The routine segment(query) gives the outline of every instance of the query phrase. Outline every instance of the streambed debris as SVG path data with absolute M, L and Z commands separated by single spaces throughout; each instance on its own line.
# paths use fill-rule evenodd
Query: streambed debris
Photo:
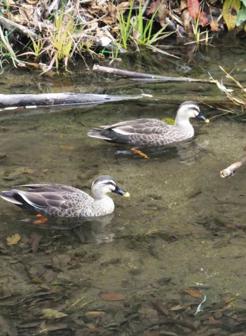
M 239 160 L 233 163 L 226 168 L 220 171 L 220 177 L 222 178 L 231 177 L 229 176 L 234 176 L 236 171 L 237 170 L 241 167 L 246 163 L 246 156 L 245 156 Z
M 19 233 L 16 233 L 12 235 L 7 237 L 6 239 L 6 243 L 9 247 L 10 246 L 18 244 L 21 239 L 21 237 Z
M 35 67 L 44 72 L 48 71 L 55 67 L 57 70 L 62 64 L 67 70 L 68 62 L 80 55 L 85 62 L 84 54 L 100 59 L 108 55 L 114 60 L 121 53 L 129 49 L 139 51 L 142 46 L 153 49 L 154 52 L 163 53 L 168 57 L 177 57 L 156 47 L 160 41 L 171 35 L 175 36 L 186 41 L 192 41 L 197 45 L 208 42 L 210 38 L 209 34 L 224 30 L 224 20 L 228 27 L 229 22 L 221 10 L 222 4 L 216 4 L 206 1 L 204 5 L 197 0 L 190 1 L 170 2 L 159 0 L 143 1 L 135 0 L 116 2 L 105 0 L 62 1 L 56 0 L 37 0 L 17 1 L 2 1 L 0 21 L 0 67 L 2 67 L 5 60 L 11 60 L 14 67 Z
M 206 302 L 207 298 L 207 297 L 205 294 L 202 300 L 198 306 L 194 314 L 195 316 L 200 312 L 203 310 L 202 307 L 202 305 Z
M 0 108 L 5 108 L 25 107 L 26 109 L 37 108 L 35 107 L 40 106 L 71 105 L 88 105 L 108 103 L 118 101 L 131 100 L 142 99 L 145 95 L 116 95 L 85 93 L 81 93 L 63 92 L 61 93 L 51 93 L 29 94 L 0 94 Z
M 219 66 L 220 70 L 225 74 L 225 78 L 226 80 L 230 80 L 232 83 L 233 87 L 226 87 L 222 80 L 221 81 L 217 80 L 214 79 L 210 73 L 209 74 L 211 81 L 213 81 L 221 92 L 226 95 L 227 98 L 235 105 L 241 107 L 242 112 L 244 112 L 246 105 L 246 88 L 234 77 L 229 73 L 221 66 Z
M 198 82 L 215 84 L 214 80 L 201 79 L 186 77 L 176 77 L 164 76 L 153 74 L 144 73 L 115 68 L 110 67 L 106 66 L 101 66 L 97 64 L 96 63 L 93 67 L 93 71 L 122 76 L 122 77 L 126 77 L 134 80 L 138 80 L 155 82 Z

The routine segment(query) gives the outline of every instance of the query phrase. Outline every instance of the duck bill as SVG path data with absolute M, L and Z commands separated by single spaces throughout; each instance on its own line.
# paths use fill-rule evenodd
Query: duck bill
M 202 120 L 206 123 L 209 123 L 209 119 L 208 119 L 200 112 L 196 117 L 197 119 Z
M 114 191 L 113 189 L 113 192 L 124 197 L 130 197 L 130 194 L 119 187 L 117 185 Z

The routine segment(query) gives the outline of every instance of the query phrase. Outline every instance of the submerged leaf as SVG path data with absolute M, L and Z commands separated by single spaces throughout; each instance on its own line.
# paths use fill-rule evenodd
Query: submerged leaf
M 195 298 L 201 298 L 203 295 L 200 289 L 192 288 L 188 288 L 184 290 L 184 292 Z
M 44 318 L 49 319 L 57 319 L 62 318 L 67 316 L 67 314 L 58 311 L 53 309 L 47 308 L 48 309 L 43 309 L 42 312 Z
M 97 318 L 101 317 L 105 315 L 105 312 L 103 311 L 89 311 L 85 313 L 85 316 L 89 318 Z
M 6 242 L 8 246 L 16 245 L 21 239 L 21 236 L 17 233 L 14 234 L 6 238 Z
M 103 300 L 108 301 L 120 301 L 125 299 L 123 294 L 122 294 L 118 292 L 104 292 L 100 294 L 100 296 Z

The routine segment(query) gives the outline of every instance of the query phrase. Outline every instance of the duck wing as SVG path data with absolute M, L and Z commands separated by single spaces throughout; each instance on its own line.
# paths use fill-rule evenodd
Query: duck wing
M 123 143 L 131 143 L 131 137 L 139 137 L 151 135 L 156 135 L 165 133 L 170 130 L 170 125 L 169 125 L 162 121 L 157 119 L 145 118 L 141 118 L 143 119 L 138 119 L 125 121 L 110 125 L 103 125 L 98 128 L 94 128 L 88 132 L 88 136 L 95 138 L 102 139 L 108 141 Z
M 164 130 L 169 128 L 168 124 L 158 119 L 150 118 L 141 118 L 143 119 L 138 119 L 120 122 L 115 124 L 110 125 L 102 126 L 104 130 L 112 130 L 115 132 L 122 134 L 132 134 L 136 133 L 147 134 L 155 133 L 159 134 L 163 132 Z
M 79 189 L 72 187 L 64 185 L 56 184 L 32 184 L 20 186 L 25 190 L 15 189 L 7 191 L 2 192 L 0 196 L 4 199 L 21 207 L 39 211 L 45 214 L 66 217 L 76 215 L 80 211 L 84 204 L 90 204 L 93 202 L 93 198 L 89 195 Z
M 54 184 L 29 184 L 21 185 L 18 187 L 23 188 L 29 191 L 34 191 L 39 193 L 44 192 L 55 192 L 53 193 L 60 192 L 72 192 L 70 193 L 79 192 L 85 193 L 83 191 L 79 189 L 74 187 L 61 184 L 57 184 L 53 183 Z

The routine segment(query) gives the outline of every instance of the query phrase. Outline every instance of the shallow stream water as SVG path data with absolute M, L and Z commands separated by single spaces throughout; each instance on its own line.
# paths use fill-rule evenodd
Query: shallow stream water
M 0 325 L 5 335 L 142 335 L 146 336 L 169 335 L 244 335 L 246 326 L 246 270 L 246 222 L 245 217 L 246 191 L 246 169 L 239 170 L 233 178 L 220 179 L 219 171 L 242 156 L 245 143 L 245 123 L 243 117 L 239 121 L 230 115 L 218 116 L 224 112 L 218 110 L 226 99 L 214 86 L 201 83 L 195 85 L 186 83 L 152 84 L 134 83 L 129 80 L 86 72 L 82 66 L 76 74 L 42 78 L 35 74 L 19 73 L 3 73 L 1 81 L 1 93 L 59 92 L 68 91 L 120 94 L 152 94 L 154 98 L 147 101 L 124 102 L 84 108 L 68 109 L 62 112 L 40 109 L 39 113 L 0 119 L 0 190 L 24 183 L 54 182 L 72 185 L 89 192 L 91 182 L 96 176 L 104 174 L 113 176 L 118 183 L 131 194 L 130 200 L 114 196 L 116 207 L 114 215 L 98 221 L 91 221 L 71 230 L 66 230 L 52 227 L 39 227 L 31 224 L 34 216 L 0 200 L 1 219 L 0 226 Z M 123 147 L 101 142 L 87 137 L 87 131 L 94 126 L 139 117 L 174 118 L 178 104 L 189 98 L 205 103 L 200 105 L 203 113 L 212 119 L 209 125 L 193 121 L 196 132 L 196 137 L 186 144 L 157 153 L 149 153 L 150 159 L 146 160 L 133 156 Z M 230 47 L 221 45 L 198 52 L 190 64 L 184 60 L 172 63 L 161 55 L 141 55 L 133 61 L 131 57 L 117 66 L 139 71 L 143 71 L 172 76 L 187 76 L 207 79 L 209 71 L 216 79 L 223 76 L 217 65 L 234 70 L 234 74 L 245 86 L 246 78 L 245 42 L 234 40 Z M 6 241 L 17 233 L 21 239 L 13 246 Z

